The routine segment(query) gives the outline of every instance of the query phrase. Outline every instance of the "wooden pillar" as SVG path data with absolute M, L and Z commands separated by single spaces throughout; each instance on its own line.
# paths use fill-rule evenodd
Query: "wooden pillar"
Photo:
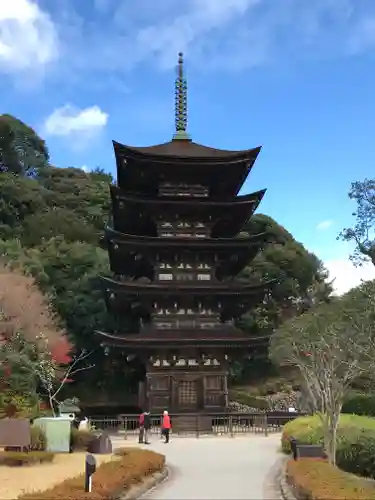
M 224 398 L 224 402 L 225 408 L 227 407 L 229 402 L 228 399 L 228 390 L 227 377 L 227 373 L 225 372 L 223 376 L 224 380 L 223 379 Z

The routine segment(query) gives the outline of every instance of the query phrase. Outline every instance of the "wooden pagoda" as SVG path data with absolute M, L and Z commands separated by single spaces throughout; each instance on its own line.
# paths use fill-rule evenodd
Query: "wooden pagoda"
M 133 319 L 138 328 L 130 334 L 99 332 L 105 345 L 123 349 L 127 356 L 140 359 L 145 366 L 145 376 L 139 387 L 140 406 L 156 413 L 166 409 L 173 413 L 224 412 L 228 402 L 227 380 L 228 364 L 233 357 L 248 355 L 259 339 L 246 335 L 236 327 L 236 320 L 269 293 L 270 283 L 240 283 L 233 278 L 256 256 L 266 237 L 265 233 L 249 237 L 238 236 L 242 227 L 258 206 L 266 190 L 242 196 L 237 195 L 260 152 L 260 148 L 238 151 L 219 150 L 194 143 L 187 134 L 187 87 L 183 72 L 183 61 L 180 53 L 176 83 L 176 132 L 171 142 L 149 147 L 130 147 L 114 142 L 117 171 L 117 185 L 110 185 L 112 204 L 112 223 L 106 229 L 105 236 L 113 278 L 101 278 L 108 308 L 113 314 Z

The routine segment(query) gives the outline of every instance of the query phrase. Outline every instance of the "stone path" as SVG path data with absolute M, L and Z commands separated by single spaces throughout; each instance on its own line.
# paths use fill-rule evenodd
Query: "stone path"
M 149 500 L 243 500 L 276 500 L 281 497 L 277 491 L 275 476 L 282 456 L 279 451 L 280 435 L 272 435 L 268 437 L 254 436 L 228 438 L 224 437 L 190 438 L 172 438 L 170 444 L 165 444 L 155 437 L 148 448 L 166 455 L 167 464 L 170 469 L 170 476 L 165 482 L 146 494 L 143 498 Z M 123 446 L 135 442 L 115 440 L 114 446 Z

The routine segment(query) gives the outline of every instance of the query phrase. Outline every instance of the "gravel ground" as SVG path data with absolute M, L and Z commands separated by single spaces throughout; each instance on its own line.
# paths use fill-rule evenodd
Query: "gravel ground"
M 31 466 L 15 467 L 0 466 L 0 500 L 14 500 L 21 494 L 45 490 L 61 482 L 67 478 L 77 476 L 84 472 L 85 460 L 86 453 L 75 453 L 71 454 L 57 454 L 52 463 L 40 464 Z M 97 465 L 116 458 L 110 455 L 97 455 Z

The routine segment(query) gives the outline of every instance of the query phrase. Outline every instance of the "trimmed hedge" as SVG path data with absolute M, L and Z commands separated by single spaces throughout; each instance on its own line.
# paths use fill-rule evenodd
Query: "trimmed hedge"
M 21 452 L 11 451 L 6 451 L 4 452 L 0 452 L 0 465 L 4 466 L 11 466 L 15 467 L 33 465 L 48 462 L 52 462 L 56 454 L 50 452 L 42 451 Z
M 292 488 L 297 499 L 304 500 L 375 500 L 375 489 L 372 484 L 351 474 L 349 474 L 331 465 L 325 460 L 319 459 L 305 458 L 297 461 L 289 460 L 286 469 L 286 479 L 288 483 Z
M 82 474 L 74 478 L 67 479 L 54 487 L 42 492 L 35 492 L 19 496 L 17 500 L 112 500 L 127 491 L 134 485 L 143 481 L 146 477 L 163 470 L 165 465 L 165 457 L 152 451 L 135 448 L 119 450 L 116 454 L 120 456 L 120 459 L 105 463 L 99 466 L 93 476 L 92 489 L 91 493 L 84 493 L 84 475 Z
M 365 477 L 375 478 L 375 419 L 363 416 L 349 415 L 341 414 L 337 435 L 337 443 L 336 462 L 338 466 L 346 472 L 350 472 Z M 284 425 L 281 441 L 283 453 L 290 453 L 290 438 L 294 436 L 300 444 L 323 444 L 323 434 L 321 422 L 318 416 L 310 416 L 306 417 L 300 417 Z
M 342 410 L 342 413 L 361 415 L 370 416 L 375 416 L 375 395 L 371 394 L 351 393 L 345 399 Z

